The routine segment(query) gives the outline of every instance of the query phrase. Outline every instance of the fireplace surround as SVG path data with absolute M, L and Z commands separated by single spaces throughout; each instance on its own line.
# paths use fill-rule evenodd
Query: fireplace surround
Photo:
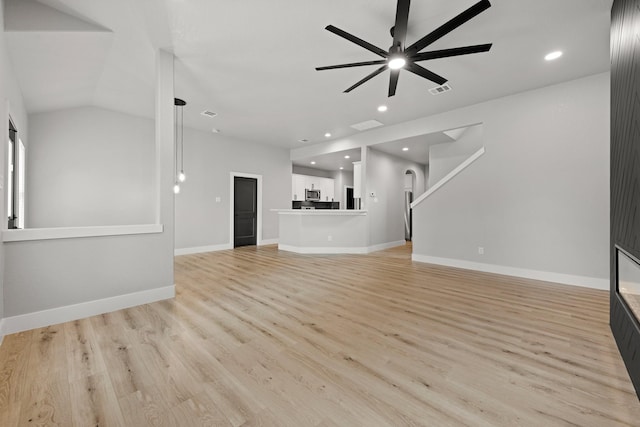
M 640 0 L 614 0 L 611 12 L 611 150 L 610 167 L 611 213 L 610 217 L 611 237 L 610 253 L 611 277 L 610 304 L 610 326 L 619 350 L 636 391 L 640 398 L 640 314 L 636 292 L 636 282 L 640 274 L 637 270 L 640 257 L 640 24 Z

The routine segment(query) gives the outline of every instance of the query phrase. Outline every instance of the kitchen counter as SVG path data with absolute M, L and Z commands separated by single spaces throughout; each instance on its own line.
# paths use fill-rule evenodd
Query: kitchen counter
M 320 209 L 316 210 L 312 209 L 273 209 L 270 211 L 276 212 L 280 214 L 293 214 L 316 215 L 337 215 L 358 216 L 367 215 L 367 210 L 354 210 L 332 209 Z
M 305 201 L 293 200 L 292 203 L 292 208 L 295 209 L 339 209 L 339 202 L 335 201 Z
M 299 253 L 333 254 L 344 253 L 368 253 L 368 223 L 367 210 L 309 209 L 274 209 L 279 215 L 279 249 Z

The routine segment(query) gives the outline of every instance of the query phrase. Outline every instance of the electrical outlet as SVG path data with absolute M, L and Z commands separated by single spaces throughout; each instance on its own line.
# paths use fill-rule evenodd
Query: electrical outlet
M 215 200 L 216 203 L 220 203 L 221 201 L 221 197 L 216 197 Z
M 331 242 L 332 240 L 332 236 L 330 235 L 328 235 L 328 241 Z
M 484 255 L 484 247 L 478 247 L 478 254 L 480 255 Z

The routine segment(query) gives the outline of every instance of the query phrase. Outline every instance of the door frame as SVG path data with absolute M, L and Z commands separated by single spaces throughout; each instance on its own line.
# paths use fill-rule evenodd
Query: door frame
M 235 177 L 252 178 L 257 180 L 257 200 L 256 213 L 257 217 L 256 234 L 256 245 L 258 246 L 262 244 L 262 175 L 239 172 L 232 172 L 230 174 L 230 200 L 229 198 L 230 221 L 229 230 L 230 228 L 229 239 L 229 244 L 232 249 L 234 245 L 234 204 L 235 196 L 234 179 Z

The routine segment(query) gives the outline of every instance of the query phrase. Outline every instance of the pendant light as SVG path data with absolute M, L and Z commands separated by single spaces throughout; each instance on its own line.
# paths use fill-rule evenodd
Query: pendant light
M 184 113 L 183 109 L 186 104 L 184 100 L 178 98 L 174 98 L 174 118 L 175 140 L 174 138 L 175 146 L 175 173 L 176 179 L 173 190 L 176 195 L 180 192 L 180 183 L 186 181 L 186 176 L 184 172 Z M 178 162 L 180 162 L 180 168 L 178 173 Z

